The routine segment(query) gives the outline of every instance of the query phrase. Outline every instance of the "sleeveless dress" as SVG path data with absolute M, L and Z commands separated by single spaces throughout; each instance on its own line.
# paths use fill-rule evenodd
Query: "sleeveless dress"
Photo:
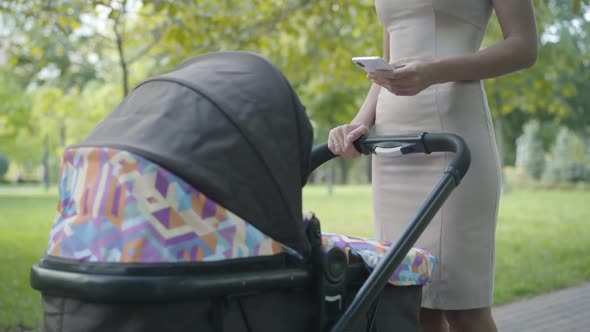
M 416 244 L 439 258 L 433 282 L 423 290 L 423 307 L 434 309 L 453 310 L 481 308 L 492 305 L 495 230 L 501 183 L 501 166 L 485 92 L 481 81 L 458 81 L 431 86 L 415 96 L 396 96 L 382 88 L 377 103 L 375 130 L 377 135 L 412 134 L 426 132 L 446 132 L 456 134 L 464 138 L 470 149 L 472 158 L 471 167 L 460 185 L 450 196 Z M 489 0 L 375 0 L 377 15 L 390 36 L 390 56 L 392 61 L 407 57 L 441 58 L 476 52 L 480 47 L 493 8 Z M 422 202 L 435 186 L 452 156 L 445 153 L 434 153 L 430 155 L 411 155 L 390 159 L 373 157 L 373 195 L 376 237 L 381 240 L 396 241 L 407 226 Z

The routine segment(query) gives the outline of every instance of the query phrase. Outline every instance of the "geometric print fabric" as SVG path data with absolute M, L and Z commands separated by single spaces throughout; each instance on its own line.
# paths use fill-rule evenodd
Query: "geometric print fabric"
M 106 148 L 81 147 L 67 149 L 63 156 L 59 187 L 60 199 L 56 218 L 51 231 L 48 255 L 88 262 L 132 262 L 155 263 L 218 261 L 226 259 L 288 253 L 302 258 L 295 250 L 275 241 L 245 221 L 216 203 L 175 175 L 150 161 L 129 152 Z
M 303 259 L 302 255 L 293 249 L 274 240 L 250 224 L 207 197 L 174 174 L 144 158 L 129 152 L 109 148 L 81 147 L 67 149 L 63 154 L 59 184 L 60 197 L 47 251 L 48 255 L 84 262 L 133 263 L 172 263 L 217 261 L 235 258 L 263 256 L 284 253 Z M 386 242 L 328 233 L 322 233 L 323 246 L 336 246 L 344 250 L 350 262 L 360 258 L 371 269 L 391 244 Z M 420 248 L 413 248 L 390 279 L 390 283 L 400 286 L 413 285 L 425 285 L 431 281 L 436 258 Z M 304 222 L 309 221 L 313 214 L 305 213 Z
M 361 260 L 370 269 L 374 268 L 388 249 L 391 247 L 391 243 L 377 240 L 337 234 L 322 233 L 322 241 L 324 247 L 337 247 L 344 251 L 350 263 Z M 389 283 L 397 286 L 426 285 L 430 283 L 437 263 L 437 258 L 424 249 L 416 247 L 413 247 L 408 253 L 389 279 Z

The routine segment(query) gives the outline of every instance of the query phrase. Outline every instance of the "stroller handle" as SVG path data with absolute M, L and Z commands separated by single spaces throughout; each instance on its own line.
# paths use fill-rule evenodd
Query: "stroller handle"
M 347 331 L 353 322 L 364 313 L 366 313 L 379 296 L 391 275 L 400 264 L 453 190 L 457 187 L 469 168 L 471 159 L 468 147 L 462 138 L 456 135 L 447 133 L 425 133 L 417 135 L 361 137 L 353 143 L 359 152 L 366 155 L 372 153 L 384 157 L 396 156 L 413 153 L 454 152 L 454 157 L 447 167 L 438 183 L 419 208 L 417 212 L 399 238 L 386 252 L 377 264 L 350 304 L 335 323 L 328 331 L 333 332 L 342 332 Z M 312 170 L 336 156 L 329 149 L 326 143 L 313 149 L 311 159 Z
M 455 154 L 453 159 L 445 171 L 453 176 L 456 185 L 460 185 L 459 184 L 469 168 L 471 159 L 469 150 L 467 145 L 463 139 L 456 135 L 448 133 L 424 133 L 417 135 L 379 136 L 362 136 L 353 143 L 355 147 L 360 153 L 365 155 L 374 154 L 384 157 L 396 156 L 413 153 L 454 152 Z M 311 172 L 324 163 L 338 156 L 332 153 L 329 149 L 327 143 L 314 147 L 311 157 Z

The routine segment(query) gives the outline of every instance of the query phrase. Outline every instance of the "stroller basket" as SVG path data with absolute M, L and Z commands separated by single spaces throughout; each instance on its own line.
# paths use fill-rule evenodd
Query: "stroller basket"
M 392 245 L 369 274 L 362 263 L 349 265 L 343 252 L 337 248 L 326 249 L 322 244 L 321 231 L 318 220 L 313 218 L 305 232 L 312 248 L 309 262 L 301 262 L 286 254 L 246 259 L 233 259 L 231 265 L 215 262 L 206 262 L 180 267 L 176 264 L 86 264 L 73 266 L 57 259 L 43 259 L 31 268 L 31 286 L 45 295 L 56 295 L 85 300 L 95 303 L 162 303 L 203 298 L 216 298 L 229 295 L 236 296 L 274 291 L 307 290 L 316 299 L 311 302 L 317 305 L 314 329 L 318 331 L 347 331 L 355 324 L 362 314 L 369 312 L 392 275 L 441 206 L 468 170 L 470 159 L 469 149 L 461 138 L 452 134 L 424 134 L 417 135 L 364 137 L 355 142 L 356 148 L 365 155 L 372 153 L 383 156 L 401 155 L 414 153 L 455 152 L 454 158 L 431 193 L 423 203 L 398 241 Z M 325 144 L 314 149 L 311 156 L 312 170 L 334 157 Z M 350 293 L 351 284 L 362 285 L 357 292 Z

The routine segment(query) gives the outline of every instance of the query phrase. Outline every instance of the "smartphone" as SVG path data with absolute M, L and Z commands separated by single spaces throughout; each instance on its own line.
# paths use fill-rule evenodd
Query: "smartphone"
M 377 56 L 366 56 L 364 57 L 353 57 L 352 60 L 354 63 L 366 72 L 369 73 L 379 70 L 387 70 L 392 71 L 395 69 L 382 58 Z

